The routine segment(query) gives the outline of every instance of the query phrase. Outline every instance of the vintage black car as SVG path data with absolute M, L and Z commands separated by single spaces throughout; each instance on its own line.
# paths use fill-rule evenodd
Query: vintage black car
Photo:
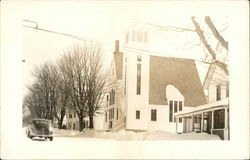
M 53 140 L 53 131 L 49 120 L 43 119 L 33 119 L 29 124 L 29 125 L 26 131 L 27 137 L 31 138 L 32 139 L 34 137 L 38 137 L 48 139 L 51 141 Z

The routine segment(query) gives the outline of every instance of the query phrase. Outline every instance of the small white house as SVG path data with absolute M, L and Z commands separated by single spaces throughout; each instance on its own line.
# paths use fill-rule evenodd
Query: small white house
M 211 64 L 208 71 L 203 85 L 203 89 L 207 92 L 207 97 L 208 103 L 203 105 L 198 106 L 189 111 L 185 111 L 175 114 L 175 116 L 178 120 L 180 118 L 184 119 L 184 125 L 176 124 L 178 129 L 182 130 L 183 133 L 192 131 L 205 132 L 212 134 L 217 134 L 223 139 L 228 140 L 229 138 L 229 89 L 228 72 L 225 67 L 219 67 L 216 62 Z

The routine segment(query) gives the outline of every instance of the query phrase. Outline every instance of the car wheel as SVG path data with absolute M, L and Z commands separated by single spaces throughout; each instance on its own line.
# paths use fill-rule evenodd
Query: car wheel
M 30 133 L 31 132 L 27 131 L 27 137 L 30 138 Z
M 49 141 L 53 141 L 53 137 L 48 138 L 51 140 Z
M 31 139 L 34 137 L 30 135 L 30 131 L 28 131 L 27 137 Z

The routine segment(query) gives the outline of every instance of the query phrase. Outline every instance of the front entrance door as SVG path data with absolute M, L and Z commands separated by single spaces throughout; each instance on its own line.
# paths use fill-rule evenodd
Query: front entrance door
M 183 120 L 184 125 L 183 128 L 183 132 L 191 132 L 192 130 L 192 120 L 191 119 L 193 118 L 189 117 L 184 117 L 184 122 Z
M 211 127 L 211 121 L 212 121 L 211 117 L 212 115 L 211 114 L 213 113 L 209 112 L 205 112 L 204 115 L 204 120 L 203 124 L 204 122 L 203 127 L 204 132 L 210 133 Z
M 109 129 L 112 129 L 112 121 L 109 121 Z

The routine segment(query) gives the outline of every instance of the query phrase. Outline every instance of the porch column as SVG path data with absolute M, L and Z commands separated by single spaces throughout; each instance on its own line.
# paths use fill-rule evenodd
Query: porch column
M 178 133 L 178 117 L 176 117 L 176 133 Z
M 224 126 L 225 124 L 224 129 L 224 140 L 228 140 L 229 139 L 228 132 L 228 108 L 225 108 L 225 119 L 224 117 L 225 121 L 224 119 L 225 123 Z
M 227 129 L 228 127 L 228 112 L 226 107 L 225 110 L 225 124 L 224 128 Z
M 191 131 L 194 131 L 194 115 L 191 115 Z
M 203 130 L 204 117 L 203 113 L 201 113 L 201 133 Z
M 212 110 L 211 113 L 212 113 L 211 120 L 211 134 L 213 134 L 214 124 L 214 110 Z

